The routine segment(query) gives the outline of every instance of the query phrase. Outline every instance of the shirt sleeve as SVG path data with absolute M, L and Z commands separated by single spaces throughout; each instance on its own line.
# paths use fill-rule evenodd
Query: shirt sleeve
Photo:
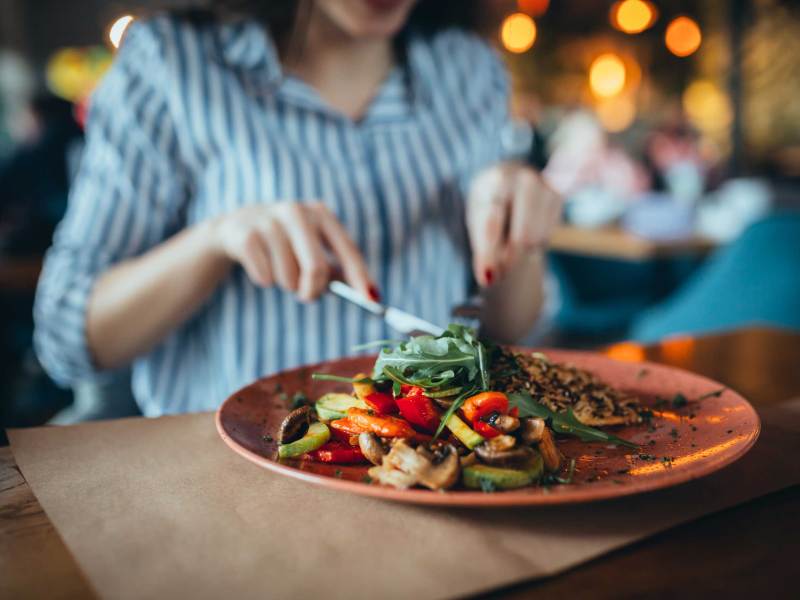
M 86 336 L 86 315 L 87 303 L 97 277 L 117 262 L 141 254 L 179 229 L 187 194 L 178 153 L 176 130 L 170 116 L 163 30 L 169 24 L 153 21 L 132 25 L 112 67 L 92 97 L 84 152 L 79 170 L 70 193 L 67 211 L 56 231 L 51 248 L 47 252 L 34 306 L 34 345 L 41 363 L 54 380 L 63 385 L 94 378 L 98 373 L 89 351 Z

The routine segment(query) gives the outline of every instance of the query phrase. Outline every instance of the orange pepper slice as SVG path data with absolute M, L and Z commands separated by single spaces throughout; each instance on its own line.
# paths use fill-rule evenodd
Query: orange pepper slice
M 355 426 L 361 429 L 361 431 L 368 431 L 373 433 L 380 437 L 401 437 L 406 438 L 415 437 L 416 433 L 409 423 L 403 419 L 396 417 L 372 414 L 367 410 L 354 407 L 347 410 L 347 419 Z

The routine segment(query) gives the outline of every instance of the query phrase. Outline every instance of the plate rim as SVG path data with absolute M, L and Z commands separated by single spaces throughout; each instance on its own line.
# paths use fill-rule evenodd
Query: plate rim
M 726 391 L 735 394 L 739 402 L 743 402 L 754 418 L 753 429 L 745 434 L 749 437 L 738 447 L 736 452 L 715 460 L 707 460 L 691 471 L 681 471 L 669 478 L 660 478 L 641 481 L 635 486 L 618 486 L 603 481 L 577 492 L 573 491 L 558 492 L 569 487 L 554 487 L 549 493 L 531 494 L 521 494 L 516 490 L 489 494 L 478 491 L 436 491 L 413 489 L 404 490 L 340 479 L 334 480 L 330 477 L 316 474 L 271 460 L 242 446 L 229 435 L 222 422 L 222 414 L 226 406 L 233 401 L 240 391 L 278 374 L 301 369 L 310 369 L 321 363 L 303 365 L 260 378 L 238 389 L 222 402 L 215 412 L 215 424 L 218 434 L 229 448 L 244 458 L 267 470 L 324 488 L 392 501 L 420 505 L 484 508 L 522 506 L 547 506 L 607 501 L 634 495 L 644 494 L 677 486 L 705 477 L 734 463 L 751 450 L 759 438 L 762 428 L 760 416 L 751 403 L 737 391 L 730 387 L 705 376 L 679 367 L 650 361 L 639 361 L 632 363 L 641 368 L 656 368 L 681 372 L 706 383 L 724 387 Z M 627 363 L 607 356 L 599 352 L 550 348 L 538 349 L 514 346 L 514 350 L 566 353 L 598 357 L 611 362 Z M 346 356 L 325 363 L 357 359 L 365 356 Z

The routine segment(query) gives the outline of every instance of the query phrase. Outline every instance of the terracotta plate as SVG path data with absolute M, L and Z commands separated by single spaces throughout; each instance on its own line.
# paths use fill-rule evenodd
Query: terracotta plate
M 621 362 L 593 353 L 544 350 L 552 360 L 571 363 L 592 372 L 611 385 L 638 395 L 655 414 L 650 424 L 613 429 L 614 434 L 642 445 L 638 451 L 599 444 L 588 444 L 572 439 L 558 440 L 564 456 L 576 458 L 576 468 L 572 484 L 491 493 L 457 490 L 441 493 L 421 489 L 399 490 L 364 481 L 367 467 L 330 465 L 300 460 L 278 460 L 276 443 L 272 441 L 295 393 L 303 392 L 312 400 L 329 391 L 349 391 L 347 384 L 311 381 L 311 372 L 323 372 L 347 375 L 370 371 L 374 357 L 349 358 L 291 370 L 258 381 L 240 390 L 225 401 L 217 412 L 216 423 L 221 437 L 234 451 L 264 468 L 314 484 L 349 492 L 392 500 L 424 504 L 474 506 L 528 505 L 588 502 L 664 488 L 707 475 L 737 460 L 753 446 L 759 434 L 760 421 L 752 406 L 739 395 L 718 383 L 695 374 L 658 364 Z M 676 395 L 681 393 L 689 403 L 672 402 Z

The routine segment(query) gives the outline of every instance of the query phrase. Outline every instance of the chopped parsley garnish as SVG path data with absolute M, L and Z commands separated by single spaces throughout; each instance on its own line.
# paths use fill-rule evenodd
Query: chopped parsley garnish
M 361 480 L 362 482 L 367 484 L 371 484 L 373 480 L 371 476 L 367 475 L 364 475 Z
M 677 409 L 687 406 L 688 402 L 687 398 L 681 393 L 676 393 L 673 397 L 671 403 L 673 408 Z
M 655 460 L 658 458 L 654 455 L 650 454 L 640 454 L 638 455 L 639 459 L 647 461 Z
M 341 478 L 343 473 L 344 472 L 340 469 L 336 469 L 334 472 L 334 476 L 337 478 Z
M 291 408 L 293 410 L 302 407 L 302 406 L 310 404 L 309 400 L 305 393 L 300 391 L 295 393 L 292 397 Z
M 491 479 L 484 477 L 480 477 L 478 480 L 482 493 L 493 493 L 497 490 L 495 483 Z
M 720 389 L 704 394 L 700 396 L 695 400 L 700 401 L 710 398 L 721 396 L 726 390 L 726 388 L 720 388 Z

